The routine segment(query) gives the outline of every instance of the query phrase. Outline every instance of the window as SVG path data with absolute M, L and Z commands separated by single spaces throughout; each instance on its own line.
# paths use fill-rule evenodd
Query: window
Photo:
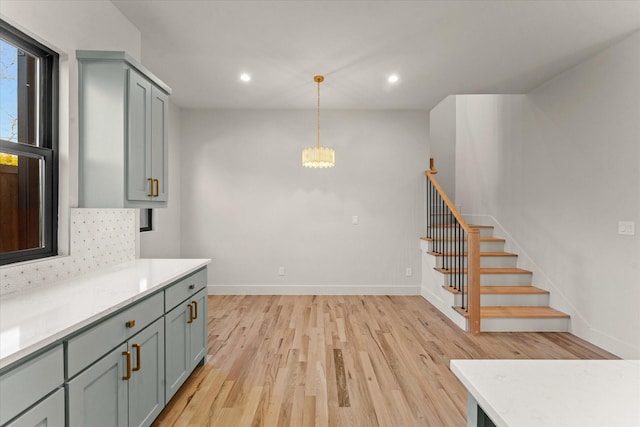
M 152 214 L 152 209 L 148 208 L 141 208 L 140 211 L 140 231 L 142 232 L 151 231 L 153 230 L 152 219 L 153 215 Z
M 58 54 L 4 22 L 0 19 L 0 265 L 50 256 L 57 255 L 57 178 L 58 72 Z

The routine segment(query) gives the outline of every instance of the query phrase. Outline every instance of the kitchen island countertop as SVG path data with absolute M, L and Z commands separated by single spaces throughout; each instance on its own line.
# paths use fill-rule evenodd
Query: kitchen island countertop
M 480 407 L 497 426 L 539 427 L 548 426 L 558 427 L 565 426 L 585 427 L 592 426 L 640 426 L 640 360 L 452 360 L 450 365 L 453 373 L 457 376 Z

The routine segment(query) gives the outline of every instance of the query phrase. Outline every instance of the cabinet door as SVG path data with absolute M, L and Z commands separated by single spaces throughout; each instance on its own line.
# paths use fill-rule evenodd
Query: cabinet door
M 56 427 L 65 425 L 65 413 L 64 390 L 60 387 L 56 392 L 4 427 Z
M 129 426 L 149 426 L 162 410 L 165 403 L 165 374 L 164 353 L 165 349 L 164 340 L 164 319 L 160 318 L 150 326 L 134 336 L 129 342 L 129 350 L 132 356 L 132 373 L 129 383 Z
M 207 290 L 204 289 L 192 296 L 190 300 L 193 305 L 195 303 L 196 310 L 195 311 L 196 317 L 190 325 L 190 371 L 194 369 L 203 359 L 207 353 Z
M 154 86 L 151 90 L 151 176 L 155 181 L 157 197 L 156 195 L 153 200 L 166 202 L 168 197 L 168 100 L 168 96 L 159 89 Z
M 151 187 L 153 178 L 151 174 L 152 167 L 151 162 L 151 96 L 152 84 L 133 70 L 129 69 L 128 74 L 129 82 L 128 89 L 127 112 L 127 199 L 135 201 L 147 201 L 152 199 L 151 195 L 153 190 Z
M 184 382 L 191 372 L 189 349 L 190 349 L 188 324 L 189 316 L 188 302 L 183 302 L 175 308 L 165 315 L 165 346 L 166 350 L 165 355 L 166 391 L 165 393 L 167 403 Z
M 128 420 L 128 382 L 122 379 L 126 372 L 126 358 L 122 353 L 127 351 L 127 345 L 123 344 L 83 372 L 67 384 L 68 402 L 68 426 L 87 426 L 96 427 L 107 426 L 126 427 Z

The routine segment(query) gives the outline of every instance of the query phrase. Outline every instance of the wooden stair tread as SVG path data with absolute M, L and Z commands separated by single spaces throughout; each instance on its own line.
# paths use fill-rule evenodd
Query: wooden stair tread
M 481 225 L 469 224 L 470 229 L 471 228 L 486 229 L 492 229 L 495 227 L 493 226 L 485 225 Z M 435 224 L 430 226 L 432 228 L 450 228 L 454 227 L 454 224 Z
M 518 255 L 514 253 L 506 252 L 494 251 L 492 252 L 480 252 L 480 257 L 517 257 Z M 427 253 L 433 256 L 458 256 L 458 252 L 448 252 L 440 253 L 429 251 Z M 459 254 L 463 257 L 467 257 L 467 252 L 463 252 Z
M 481 237 L 479 238 L 480 242 L 506 242 L 506 240 L 502 238 L 490 237 Z M 421 240 L 430 241 L 460 241 L 461 239 L 449 238 L 443 239 L 443 238 L 421 237 Z M 466 241 L 468 239 L 462 239 L 462 240 Z
M 552 318 L 568 318 L 569 315 L 549 307 L 510 306 L 486 306 L 480 308 L 480 317 L 483 318 Z M 458 306 L 453 308 L 465 317 L 468 317 L 468 313 Z
M 480 268 L 480 274 L 532 274 L 532 272 L 530 271 L 514 267 L 506 267 L 504 268 Z M 454 269 L 446 270 L 442 268 L 435 268 L 435 270 L 440 272 L 444 274 L 454 274 L 459 272 L 459 269 Z M 466 268 L 462 269 L 462 274 L 467 274 L 467 269 Z
M 526 295 L 549 294 L 549 291 L 544 290 L 533 286 L 480 286 L 480 291 L 481 295 Z M 458 294 L 461 292 L 452 287 L 445 285 L 441 287 L 454 294 Z M 467 290 L 466 285 L 463 289 Z

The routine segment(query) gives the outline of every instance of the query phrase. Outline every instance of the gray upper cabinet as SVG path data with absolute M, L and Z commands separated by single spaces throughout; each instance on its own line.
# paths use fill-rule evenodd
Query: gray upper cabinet
M 101 51 L 76 51 L 79 64 L 79 117 L 80 121 L 79 202 L 81 207 L 119 208 L 126 207 L 144 207 L 151 208 L 166 207 L 168 198 L 168 99 L 170 88 L 123 52 Z

